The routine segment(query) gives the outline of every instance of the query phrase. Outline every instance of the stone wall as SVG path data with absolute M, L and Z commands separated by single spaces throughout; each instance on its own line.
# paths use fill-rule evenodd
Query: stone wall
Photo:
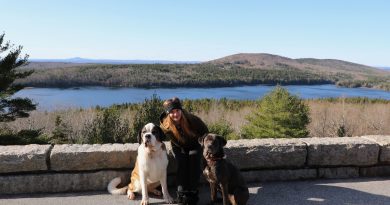
M 290 139 L 261 139 L 229 141 L 225 147 L 227 158 L 240 169 L 245 179 L 249 182 L 284 180 L 298 180 L 322 178 L 344 178 L 382 176 L 390 176 L 390 136 L 364 136 L 360 137 L 340 138 L 312 138 Z M 115 177 L 121 177 L 124 185 L 129 182 L 129 176 L 136 159 L 138 144 L 104 144 L 102 145 L 38 145 L 16 146 L 0 146 L 0 194 L 66 192 L 105 190 L 109 181 Z M 174 184 L 175 164 L 170 149 L 169 143 L 167 143 L 170 159 L 168 170 L 170 184 Z

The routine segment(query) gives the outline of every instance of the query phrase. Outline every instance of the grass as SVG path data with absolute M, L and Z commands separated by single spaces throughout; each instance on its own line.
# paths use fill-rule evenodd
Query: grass
M 305 100 L 310 108 L 310 115 L 311 121 L 307 127 L 310 133 L 308 137 L 338 137 L 340 128 L 343 127 L 346 136 L 379 135 L 390 135 L 390 101 L 382 100 L 356 99 L 345 99 L 335 99 Z M 183 102 L 185 108 L 189 108 L 209 125 L 213 127 L 213 129 L 225 131 L 229 134 L 228 138 L 233 139 L 239 139 L 241 127 L 246 123 L 246 116 L 255 110 L 257 105 L 257 101 L 223 100 L 202 99 Z M 57 116 L 60 116 L 73 141 L 78 141 L 77 138 L 82 138 L 87 125 L 91 124 L 102 109 L 90 108 L 92 109 L 75 109 L 59 110 L 51 112 L 46 112 L 34 111 L 29 118 L 19 119 L 13 122 L 0 124 L 0 129 L 7 129 L 16 132 L 25 129 L 42 129 L 43 136 L 50 136 L 55 128 L 55 120 Z M 131 127 L 136 112 L 137 106 L 127 104 L 122 106 L 115 106 L 115 109 L 120 109 L 120 121 L 125 122 L 126 119 Z

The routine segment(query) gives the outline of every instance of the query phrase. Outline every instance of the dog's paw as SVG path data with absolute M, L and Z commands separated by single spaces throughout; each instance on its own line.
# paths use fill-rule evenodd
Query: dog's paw
M 132 192 L 128 192 L 127 196 L 129 200 L 134 200 L 135 198 L 135 194 Z
M 219 197 L 218 197 L 214 200 L 210 200 L 210 202 L 206 205 L 210 205 L 223 203 L 223 199 Z
M 156 189 L 155 189 L 150 192 L 157 196 L 161 196 L 162 194 L 162 192 Z
M 169 204 L 173 204 L 174 202 L 173 198 L 169 195 L 165 197 L 164 195 L 164 201 Z
M 149 205 L 149 200 L 147 199 L 142 199 L 141 203 L 139 204 L 144 205 Z
M 222 203 L 223 202 L 223 198 L 219 197 L 217 197 L 214 202 L 217 203 Z

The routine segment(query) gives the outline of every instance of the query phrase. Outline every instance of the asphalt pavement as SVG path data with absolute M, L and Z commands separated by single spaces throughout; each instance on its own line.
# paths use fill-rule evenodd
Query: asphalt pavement
M 390 205 L 390 177 L 385 178 L 365 178 L 349 179 L 327 180 L 294 181 L 282 182 L 269 182 L 249 184 L 250 196 L 249 205 L 330 205 Z M 127 205 L 140 204 L 140 195 L 135 201 L 128 200 L 125 195 L 114 196 L 110 195 L 106 192 L 84 192 L 82 193 L 37 194 L 27 195 L 16 195 L 0 196 L 0 205 L 47 205 L 51 204 L 60 205 L 80 204 L 85 205 L 105 205 L 109 204 L 122 205 Z M 200 190 L 200 200 L 199 205 L 207 204 L 209 200 L 209 186 L 202 186 Z M 151 196 L 150 200 L 151 204 L 165 204 L 162 199 Z M 174 190 L 170 190 L 172 197 L 174 197 Z

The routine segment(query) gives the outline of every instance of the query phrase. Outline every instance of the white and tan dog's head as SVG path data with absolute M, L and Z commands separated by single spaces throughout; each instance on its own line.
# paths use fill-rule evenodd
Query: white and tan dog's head
M 138 140 L 139 144 L 143 144 L 148 148 L 152 148 L 156 146 L 157 144 L 162 143 L 163 140 L 165 140 L 165 135 L 160 127 L 156 125 L 153 123 L 148 123 L 139 131 Z

